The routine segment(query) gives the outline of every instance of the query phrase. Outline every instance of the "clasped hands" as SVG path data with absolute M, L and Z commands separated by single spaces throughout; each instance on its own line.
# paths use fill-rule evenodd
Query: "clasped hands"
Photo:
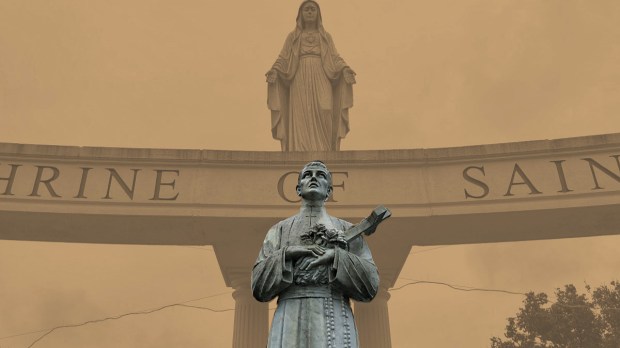
M 330 264 L 333 262 L 335 255 L 335 250 L 333 249 L 326 248 L 313 244 L 314 245 L 302 246 L 288 246 L 286 252 L 286 257 L 295 261 L 300 258 L 306 257 L 302 262 L 299 266 L 299 270 L 308 270 L 323 264 Z

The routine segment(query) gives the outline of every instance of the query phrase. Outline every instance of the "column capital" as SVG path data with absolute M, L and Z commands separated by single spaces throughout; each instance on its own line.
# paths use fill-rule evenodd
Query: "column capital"
M 263 348 L 267 345 L 268 327 L 268 303 L 263 303 L 258 301 L 252 296 L 249 279 L 245 281 L 236 282 L 232 296 L 235 301 L 235 312 L 233 338 L 233 348 Z
M 387 302 L 391 296 L 386 287 L 380 287 L 374 299 L 367 303 L 355 303 L 355 309 L 354 313 L 356 320 L 361 347 L 384 348 L 391 348 L 391 343 L 389 317 Z
M 255 302 L 259 302 L 253 297 L 249 284 L 247 286 L 243 285 L 241 285 L 235 288 L 232 294 L 233 299 L 237 302 L 249 302 L 247 301 Z
M 373 301 L 378 301 L 387 302 L 391 297 L 391 295 L 387 288 L 380 287 Z
M 230 269 L 227 271 L 230 283 L 229 285 L 235 289 L 244 288 L 250 288 L 251 280 L 251 269 Z

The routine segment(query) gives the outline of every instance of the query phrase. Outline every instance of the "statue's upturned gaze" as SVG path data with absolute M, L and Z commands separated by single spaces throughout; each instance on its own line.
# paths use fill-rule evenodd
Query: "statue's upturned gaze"
M 389 216 L 389 211 L 378 214 L 379 218 L 366 220 L 354 227 L 348 222 L 328 215 L 324 205 L 332 190 L 331 173 L 321 161 L 307 163 L 300 173 L 296 191 L 301 197 L 301 208 L 298 214 L 279 222 L 269 230 L 252 271 L 252 293 L 258 301 L 269 301 L 278 296 L 278 303 L 269 336 L 268 348 L 297 348 L 358 347 L 358 336 L 350 305 L 350 299 L 367 302 L 373 299 L 377 292 L 379 284 L 379 276 L 370 251 L 361 234 L 362 230 L 367 234 L 372 233 L 377 224 Z

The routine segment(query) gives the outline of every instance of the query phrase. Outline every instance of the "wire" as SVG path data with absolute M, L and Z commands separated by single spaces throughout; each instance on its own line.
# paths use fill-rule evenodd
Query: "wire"
M 64 328 L 71 328 L 83 326 L 90 324 L 102 322 L 104 321 L 121 319 L 121 318 L 133 315 L 144 315 L 149 314 L 169 308 L 178 306 L 180 307 L 184 307 L 207 310 L 214 312 L 221 312 L 234 311 L 234 308 L 230 308 L 226 309 L 218 310 L 206 307 L 197 306 L 180 303 L 176 303 L 159 307 L 155 309 L 138 312 L 125 313 L 117 316 L 104 318 L 102 319 L 91 320 L 78 324 L 64 325 L 55 327 L 49 330 L 34 341 L 26 348 L 31 348 L 38 342 L 56 330 Z
M 452 245 L 443 245 L 445 246 L 440 246 L 428 249 L 426 249 L 418 251 L 413 251 L 409 253 L 409 255 L 418 254 L 419 254 L 435 250 L 443 248 L 449 247 Z
M 462 288 L 474 288 L 476 287 L 465 285 L 460 284 L 448 283 L 451 285 Z M 398 279 L 400 279 L 415 282 L 420 281 L 424 281 L 424 280 L 408 278 L 409 277 L 398 277 Z
M 507 290 L 497 289 L 491 289 L 481 288 L 467 287 L 454 285 L 447 283 L 436 281 L 415 280 L 407 283 L 403 285 L 389 289 L 390 292 L 400 290 L 406 287 L 411 285 L 422 284 L 433 284 L 446 286 L 450 288 L 455 290 L 471 292 L 471 291 L 492 292 L 497 292 L 515 295 L 527 296 L 525 293 L 517 292 Z
M 473 291 L 490 292 L 496 292 L 508 294 L 515 295 L 527 296 L 529 294 L 519 292 L 500 289 L 493 289 L 472 287 L 452 284 L 436 281 L 415 280 L 401 277 L 398 278 L 401 279 L 412 280 L 412 281 L 403 285 L 389 289 L 390 292 L 400 290 L 406 287 L 411 285 L 422 284 L 430 284 L 443 285 L 455 290 L 469 292 Z M 567 308 L 581 308 L 592 309 L 594 306 L 584 305 L 573 305 L 565 304 L 549 300 L 546 302 L 552 305 L 556 305 Z M 605 309 L 620 311 L 620 308 L 612 307 L 606 307 Z
M 47 331 L 30 344 L 27 348 L 31 348 L 37 343 L 50 334 L 59 329 L 66 328 L 73 328 L 106 321 L 111 320 L 117 320 L 128 316 L 137 315 L 146 315 L 160 311 L 168 308 L 177 307 L 182 307 L 206 310 L 217 313 L 235 311 L 235 308 L 218 309 L 214 309 L 207 307 L 192 305 L 188 305 L 187 303 L 231 293 L 232 292 L 225 292 L 186 301 L 179 303 L 170 304 L 155 308 L 142 311 L 130 312 L 115 316 L 92 320 L 87 321 L 77 324 L 62 325 L 49 329 L 45 329 L 16 335 L 8 336 L 0 338 L 2 339 L 20 336 L 33 333 L 37 333 Z M 272 308 L 268 308 L 269 311 L 275 310 L 276 306 Z
M 184 302 L 169 304 L 141 311 L 130 312 L 106 318 L 90 320 L 77 324 L 72 324 L 57 326 L 49 329 L 45 329 L 7 336 L 0 338 L 0 340 L 47 331 L 30 344 L 27 348 L 31 348 L 37 343 L 50 334 L 59 329 L 66 328 L 73 328 L 106 321 L 111 320 L 117 320 L 128 316 L 137 315 L 146 315 L 160 311 L 168 308 L 177 307 L 183 307 L 196 309 L 207 310 L 216 313 L 235 311 L 235 308 L 217 309 L 194 305 L 189 305 L 188 303 L 232 293 L 233 292 L 229 291 L 184 301 Z M 403 289 L 411 285 L 422 284 L 430 284 L 446 286 L 454 290 L 470 292 L 474 291 L 487 292 L 496 292 L 514 295 L 527 296 L 526 293 L 519 292 L 500 289 L 492 289 L 466 286 L 437 281 L 418 280 L 402 277 L 398 278 L 411 281 L 398 287 L 394 287 L 388 290 L 391 292 Z M 592 309 L 592 306 L 584 305 L 572 305 L 564 304 L 547 300 L 548 303 L 568 308 L 583 308 Z M 607 309 L 616 310 L 620 310 L 620 308 L 612 308 L 608 307 Z M 269 311 L 275 310 L 277 307 L 268 308 Z
M 213 251 L 213 249 L 211 248 L 204 247 L 188 246 L 176 246 L 178 247 L 189 248 L 201 250 L 206 251 Z
M 232 291 L 226 291 L 228 292 L 223 292 L 211 295 L 201 297 L 189 300 L 174 304 L 175 305 L 183 305 L 187 307 L 185 304 L 205 299 L 219 296 L 232 293 Z M 8 336 L 0 337 L 0 340 L 22 336 L 47 331 L 53 330 L 60 327 L 42 329 Z M 143 310 L 148 311 L 154 308 Z M 141 313 L 139 312 L 131 312 L 134 313 Z M 170 304 L 166 306 L 171 306 Z M 164 309 L 162 308 L 157 310 Z M 109 318 L 104 319 L 108 320 Z M 104 321 L 103 320 L 98 321 Z M 125 313 L 128 314 L 130 313 Z

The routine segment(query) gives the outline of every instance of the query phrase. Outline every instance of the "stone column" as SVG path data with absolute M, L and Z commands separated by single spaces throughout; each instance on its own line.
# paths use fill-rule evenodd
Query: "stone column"
M 391 296 L 385 288 L 380 288 L 375 298 L 369 303 L 365 303 L 355 302 L 354 313 L 360 341 L 360 348 L 391 348 L 391 341 L 388 306 L 387 302 Z
M 235 303 L 234 329 L 233 334 L 233 348 L 265 348 L 267 344 L 268 330 L 268 303 L 263 303 L 254 299 L 251 293 L 249 279 L 233 284 L 234 289 L 233 296 Z

